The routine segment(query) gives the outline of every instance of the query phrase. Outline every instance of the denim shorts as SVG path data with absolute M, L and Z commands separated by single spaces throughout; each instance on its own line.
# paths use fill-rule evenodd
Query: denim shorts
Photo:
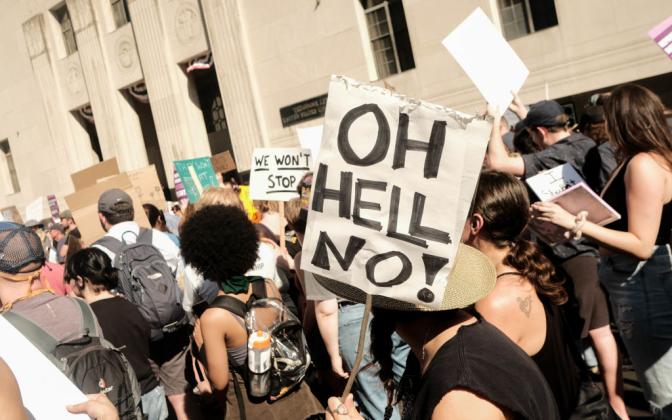
M 653 254 L 649 259 L 641 261 L 629 255 L 619 254 L 603 257 L 599 269 L 600 280 L 609 293 L 609 299 L 615 321 L 641 383 L 645 394 L 657 418 L 672 419 L 672 253 L 669 245 L 656 246 Z

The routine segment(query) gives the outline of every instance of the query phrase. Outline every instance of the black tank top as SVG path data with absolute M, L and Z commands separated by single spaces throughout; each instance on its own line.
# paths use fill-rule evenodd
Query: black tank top
M 502 408 L 508 410 L 521 419 L 546 420 L 560 419 L 553 395 L 542 374 L 534 363 L 522 350 L 495 327 L 480 318 L 477 323 L 461 327 L 455 337 L 447 342 L 440 348 L 419 382 L 414 388 L 412 406 L 404 410 L 404 419 L 422 420 L 431 419 L 434 409 L 445 395 L 450 391 L 457 388 L 469 390 Z
M 547 381 L 554 396 L 562 418 L 569 418 L 577 406 L 581 382 L 581 375 L 586 373 L 583 362 L 577 350 L 573 345 L 573 340 L 559 308 L 542 300 L 546 316 L 546 337 L 542 349 L 532 358 Z
M 621 215 L 621 219 L 611 223 L 605 227 L 607 227 L 614 230 L 628 232 L 628 219 L 626 195 L 625 180 L 625 173 L 630 160 L 628 160 L 620 167 L 619 167 L 610 184 L 607 185 L 602 195 L 603 199 Z M 672 201 L 663 206 L 659 229 L 656 240 L 656 245 L 661 245 L 670 243 L 670 237 L 672 229 Z

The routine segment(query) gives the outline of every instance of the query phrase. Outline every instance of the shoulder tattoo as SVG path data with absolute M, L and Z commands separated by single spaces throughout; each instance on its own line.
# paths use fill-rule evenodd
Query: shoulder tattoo
M 517 301 L 519 305 L 520 310 L 529 318 L 530 317 L 531 309 L 531 295 L 526 296 L 525 298 L 517 297 Z

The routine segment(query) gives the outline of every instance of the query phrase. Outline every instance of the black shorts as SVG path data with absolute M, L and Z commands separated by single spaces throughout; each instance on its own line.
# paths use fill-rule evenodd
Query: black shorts
M 592 255 L 578 255 L 560 263 L 559 267 L 566 275 L 566 287 L 568 291 L 572 293 L 578 305 L 578 314 L 583 322 L 581 329 L 581 338 L 587 337 L 589 331 L 609 325 L 609 310 L 606 296 L 600 284 L 598 274 L 598 258 Z

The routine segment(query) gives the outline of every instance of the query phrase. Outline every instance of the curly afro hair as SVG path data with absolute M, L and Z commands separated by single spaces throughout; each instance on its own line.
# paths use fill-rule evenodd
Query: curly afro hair
M 224 282 L 233 276 L 242 275 L 252 268 L 257 258 L 258 240 L 254 226 L 249 220 L 244 212 L 235 207 L 219 205 L 212 205 L 197 211 L 182 225 L 181 238 L 181 252 L 184 260 L 198 271 L 206 278 L 219 283 Z

